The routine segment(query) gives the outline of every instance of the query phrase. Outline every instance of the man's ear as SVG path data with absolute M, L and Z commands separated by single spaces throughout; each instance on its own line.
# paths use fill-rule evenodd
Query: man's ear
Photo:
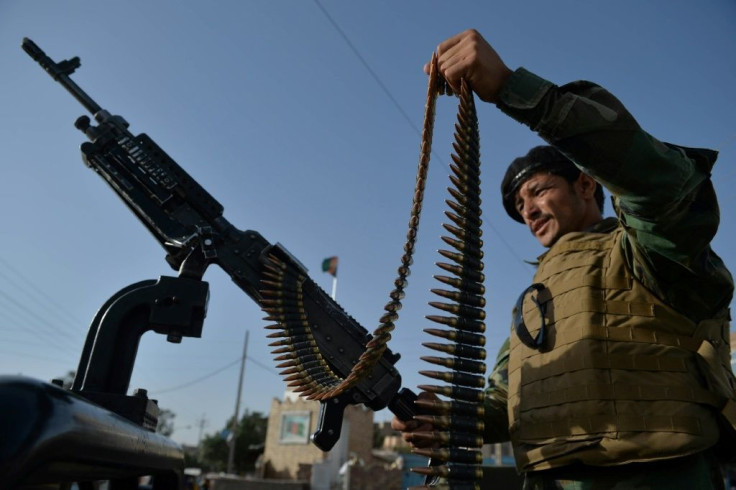
M 581 171 L 575 183 L 577 189 L 581 197 L 586 198 L 594 199 L 595 190 L 598 184 L 593 178 Z

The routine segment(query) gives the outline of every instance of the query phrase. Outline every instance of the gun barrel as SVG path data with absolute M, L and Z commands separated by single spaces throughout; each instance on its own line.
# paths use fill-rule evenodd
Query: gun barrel
M 52 78 L 63 86 L 68 91 L 93 115 L 103 109 L 73 81 L 68 76 L 81 65 L 79 57 L 76 57 L 56 63 L 37 45 L 33 41 L 28 38 L 24 37 L 22 41 L 22 49 L 43 68 Z

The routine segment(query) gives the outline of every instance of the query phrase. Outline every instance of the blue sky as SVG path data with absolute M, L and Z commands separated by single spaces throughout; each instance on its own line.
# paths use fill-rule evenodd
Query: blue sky
M 579 1 L 387 1 L 133 1 L 127 2 L 6 0 L 0 3 L 0 142 L 4 151 L 0 169 L 0 207 L 4 221 L 0 253 L 0 374 L 19 374 L 47 380 L 76 368 L 89 323 L 100 306 L 116 291 L 134 282 L 174 274 L 164 260 L 164 251 L 100 178 L 82 164 L 78 146 L 86 139 L 72 125 L 85 110 L 20 49 L 21 38 L 30 37 L 56 61 L 80 55 L 83 65 L 72 78 L 103 107 L 126 118 L 133 133 L 148 133 L 225 207 L 225 217 L 238 228 L 256 230 L 271 242 L 281 242 L 309 269 L 313 278 L 329 292 L 333 283 L 319 268 L 324 257 L 339 255 L 337 301 L 371 332 L 376 326 L 393 285 L 404 243 L 418 159 L 426 80 L 421 68 L 439 42 L 471 26 L 483 33 L 510 67 L 523 66 L 558 84 L 584 78 L 601 84 L 617 95 L 650 133 L 665 141 L 721 150 L 713 175 L 723 220 L 713 248 L 736 270 L 736 169 L 736 90 L 736 5 L 732 0 Z M 174 345 L 149 332 L 143 339 L 130 388 L 143 387 L 177 415 L 174 440 L 196 444 L 204 417 L 204 433 L 218 432 L 234 410 L 240 358 L 246 329 L 250 334 L 241 410 L 268 412 L 272 398 L 282 396 L 285 386 L 273 365 L 261 311 L 221 270 L 213 267 L 206 274 L 211 296 L 203 337 Z M 497 189 L 508 162 L 542 140 L 486 103 L 479 103 L 481 139 L 487 300 L 487 349 L 491 359 L 507 334 L 512 302 L 532 278 L 532 268 L 523 262 L 543 252 L 525 228 L 505 217 Z M 441 239 L 455 101 L 446 97 L 438 103 L 434 149 L 413 270 L 391 348 L 403 355 L 398 365 L 407 388 L 428 381 L 416 372 L 427 367 L 418 357 L 431 354 L 420 343 L 434 340 L 421 330 L 433 326 L 424 316 L 430 314 Z M 384 410 L 375 419 L 389 419 Z

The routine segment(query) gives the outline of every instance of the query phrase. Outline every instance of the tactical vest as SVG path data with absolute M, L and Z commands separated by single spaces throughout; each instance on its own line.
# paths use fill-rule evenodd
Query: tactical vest
M 524 322 L 532 338 L 539 334 L 544 313 L 545 339 L 540 349 L 523 344 L 512 328 L 508 377 L 509 385 L 509 422 L 517 466 L 522 471 L 542 470 L 578 463 L 601 466 L 679 457 L 714 447 L 719 438 L 719 411 L 729 419 L 728 425 L 736 426 L 735 382 L 730 366 L 728 313 L 724 312 L 723 318 L 694 322 L 661 301 L 634 278 L 625 262 L 622 245 L 623 229 L 608 233 L 570 233 L 561 238 L 542 258 L 534 281 L 545 286 L 538 292 L 526 296 L 521 305 Z

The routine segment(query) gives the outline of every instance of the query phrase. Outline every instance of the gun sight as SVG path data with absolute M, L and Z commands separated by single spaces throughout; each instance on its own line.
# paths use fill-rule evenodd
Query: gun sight
M 81 66 L 81 62 L 79 57 L 74 57 L 68 60 L 64 60 L 58 63 L 45 54 L 43 50 L 29 38 L 24 37 L 22 41 L 22 49 L 33 59 L 56 81 L 66 88 L 88 111 L 94 115 L 102 109 L 94 100 L 90 97 L 73 81 L 69 77 L 75 70 Z

